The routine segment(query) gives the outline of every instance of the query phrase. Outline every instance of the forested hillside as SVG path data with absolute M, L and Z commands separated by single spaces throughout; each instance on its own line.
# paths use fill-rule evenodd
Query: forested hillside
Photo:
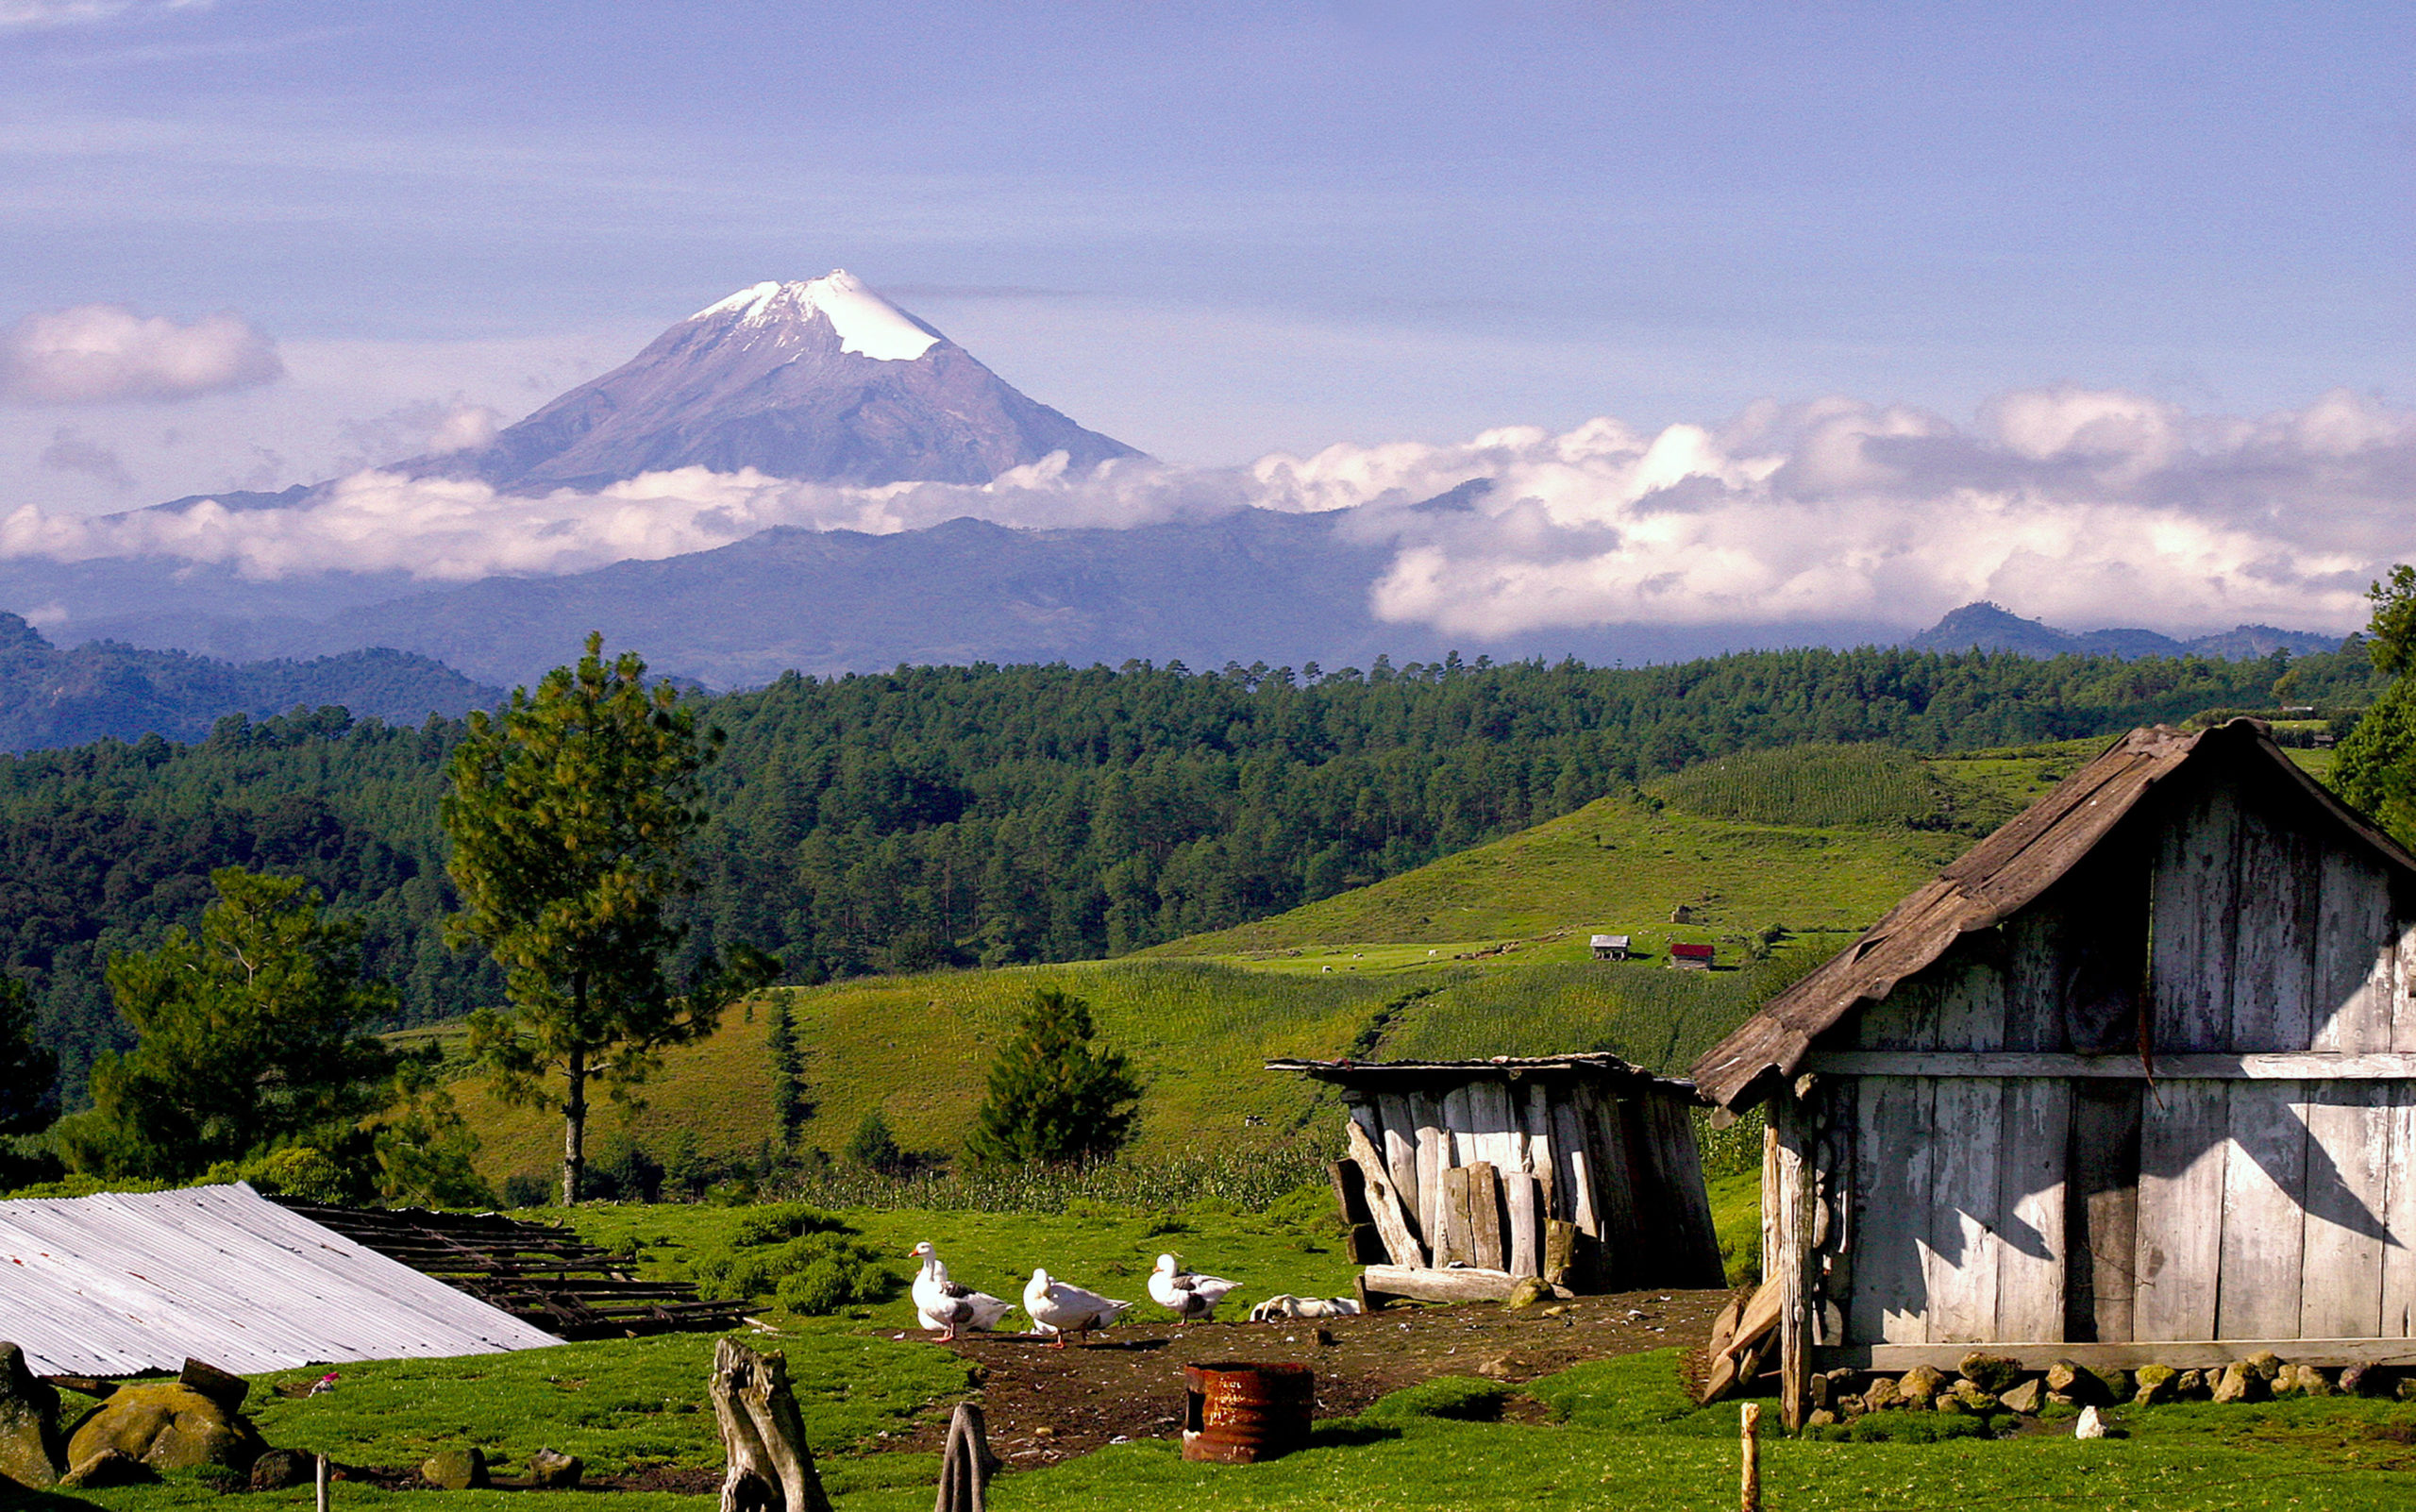
M 2367 685 L 2363 652 L 2240 663 L 1814 650 L 1749 654 L 1639 670 L 1529 664 L 1318 669 L 931 667 L 826 681 L 798 678 L 707 702 L 708 720 L 728 731 L 691 915 L 700 942 L 745 939 L 783 956 L 795 981 L 950 965 L 1057 961 L 1112 954 L 1283 912 L 1574 810 L 1595 798 L 1728 752 L 1811 742 L 1880 742 L 1932 752 L 2102 734 L 2216 706 L 2270 706 L 2280 676 L 2352 702 Z M 401 988 L 406 1022 L 458 1014 L 495 990 L 484 963 L 446 951 L 435 923 L 451 905 L 434 813 L 458 723 L 400 729 L 330 711 L 258 722 L 229 717 L 198 744 L 109 742 L 0 760 L 0 962 L 34 988 L 71 1097 L 95 1050 L 121 1037 L 98 977 L 105 959 L 198 912 L 210 866 L 234 864 L 301 872 L 338 904 L 367 915 L 369 963 Z
M 311 659 L 236 663 L 105 641 L 60 649 L 20 616 L 0 611 L 0 750 L 24 750 L 73 745 L 110 736 L 131 740 L 152 732 L 168 738 L 199 739 L 226 713 L 268 715 L 299 707 L 342 706 L 360 715 L 415 722 L 431 713 L 454 716 L 496 700 L 498 693 L 427 657 L 390 649 L 365 649 Z

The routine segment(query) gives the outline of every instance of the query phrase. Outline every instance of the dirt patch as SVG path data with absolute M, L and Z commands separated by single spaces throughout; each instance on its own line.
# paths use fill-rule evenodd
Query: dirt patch
M 1300 1363 L 1317 1372 L 1317 1418 L 1351 1417 L 1389 1393 L 1441 1375 L 1472 1375 L 1518 1384 L 1589 1360 L 1674 1346 L 1698 1351 L 1728 1291 L 1638 1292 L 1576 1299 L 1551 1317 L 1487 1304 L 1391 1308 L 1363 1317 L 1269 1323 L 1123 1324 L 1085 1347 L 1057 1350 L 1028 1335 L 968 1336 L 950 1346 L 975 1365 L 993 1452 L 1011 1469 L 1032 1469 L 1060 1462 L 1118 1440 L 1176 1436 L 1181 1427 L 1183 1365 L 1223 1360 Z M 935 1452 L 944 1445 L 946 1415 L 936 1415 L 893 1447 Z M 1540 1405 L 1517 1398 L 1507 1416 L 1540 1421 Z

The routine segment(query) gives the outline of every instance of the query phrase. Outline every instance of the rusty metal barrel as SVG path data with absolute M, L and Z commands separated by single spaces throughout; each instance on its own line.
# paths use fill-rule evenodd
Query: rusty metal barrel
M 1185 1460 L 1235 1464 L 1255 1463 L 1275 1458 L 1307 1445 L 1315 1393 L 1313 1371 L 1304 1365 L 1240 1362 L 1213 1362 L 1184 1367 L 1186 1396 L 1182 1454 Z

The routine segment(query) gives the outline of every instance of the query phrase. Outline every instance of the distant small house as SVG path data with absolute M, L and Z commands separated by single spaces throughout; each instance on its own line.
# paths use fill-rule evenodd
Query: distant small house
M 1624 961 L 1630 956 L 1631 936 L 1624 934 L 1597 934 L 1589 936 L 1592 958 L 1600 960 Z
M 1669 963 L 1671 967 L 1683 969 L 1708 969 L 1714 965 L 1716 950 L 1715 946 L 1704 944 L 1672 943 L 1669 949 Z

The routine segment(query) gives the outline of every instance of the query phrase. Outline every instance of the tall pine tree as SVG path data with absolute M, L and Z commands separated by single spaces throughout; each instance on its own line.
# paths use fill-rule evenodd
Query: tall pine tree
M 1036 989 L 1012 1039 L 1002 1048 L 988 1075 L 987 1092 L 966 1147 L 977 1162 L 995 1165 L 1088 1161 L 1111 1155 L 1130 1139 L 1141 1090 L 1122 1052 L 1093 1046 L 1094 1028 L 1087 1001 L 1056 989 Z
M 685 983 L 674 983 L 665 968 L 684 932 L 665 916 L 666 901 L 692 887 L 686 848 L 705 819 L 698 779 L 719 744 L 718 732 L 704 736 L 668 681 L 646 686 L 643 660 L 627 651 L 608 664 L 596 632 L 578 664 L 549 671 L 533 696 L 520 688 L 499 720 L 473 712 L 468 736 L 454 752 L 441 816 L 453 846 L 448 868 L 465 906 L 450 922 L 457 937 L 484 944 L 505 972 L 510 1008 L 472 1016 L 471 1050 L 494 1068 L 501 1094 L 522 1104 L 560 1110 L 564 1121 L 561 1197 L 568 1205 L 582 1197 L 589 1082 L 599 1079 L 613 1097 L 624 1098 L 658 1066 L 659 1050 L 712 1034 L 728 1004 L 777 976 L 778 963 L 744 945 L 705 960 Z

